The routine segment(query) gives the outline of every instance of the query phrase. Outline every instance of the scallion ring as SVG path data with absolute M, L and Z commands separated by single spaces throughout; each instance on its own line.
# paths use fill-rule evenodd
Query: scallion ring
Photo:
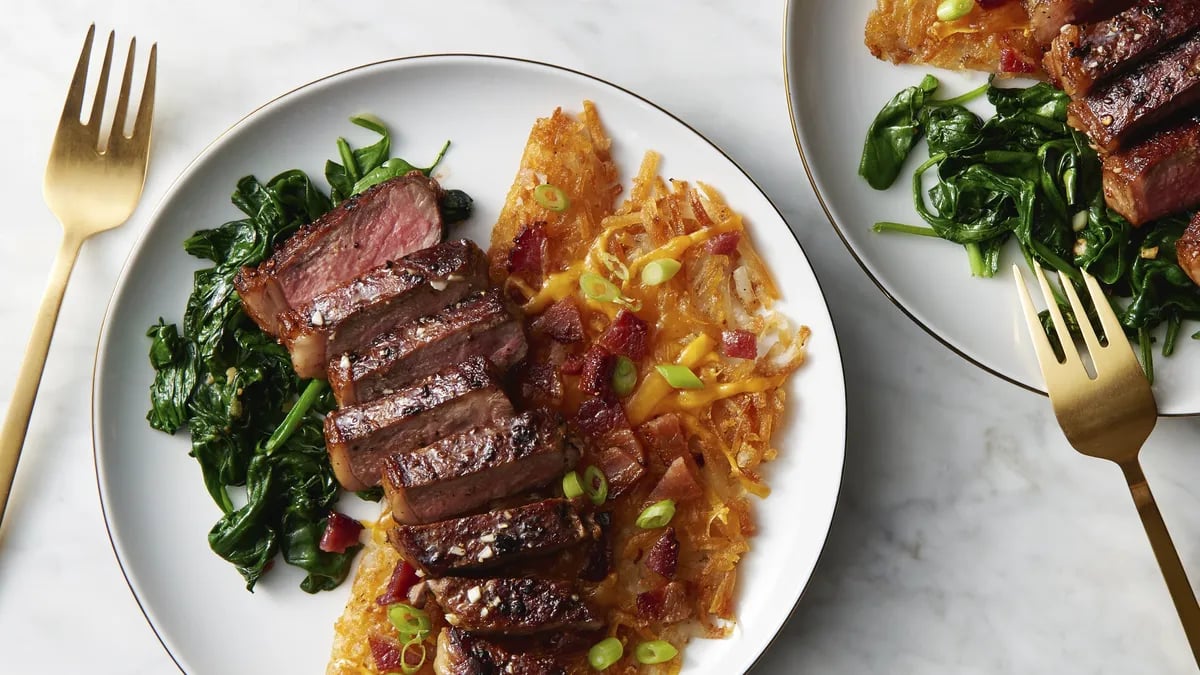
M 616 637 L 609 637 L 597 643 L 590 648 L 587 655 L 589 664 L 596 670 L 604 670 L 617 663 L 623 655 L 623 645 Z
M 703 381 L 687 366 L 672 364 L 666 365 L 657 365 L 656 369 L 671 387 L 678 389 L 702 389 L 704 385 Z
M 641 272 L 641 280 L 644 285 L 649 286 L 656 286 L 668 281 L 676 275 L 680 270 L 682 265 L 679 261 L 669 258 L 663 258 L 648 262 Z
M 569 200 L 565 192 L 561 189 L 555 186 L 548 184 L 540 184 L 533 191 L 533 196 L 536 202 L 548 210 L 559 212 L 565 211 L 569 206 Z
M 678 650 L 671 644 L 663 639 L 639 643 L 635 649 L 635 657 L 639 663 L 649 665 L 664 663 L 674 658 L 678 654 Z
M 620 289 L 614 284 L 600 275 L 588 272 L 581 275 L 579 279 L 580 289 L 584 296 L 592 300 L 600 302 L 614 302 L 621 297 Z
M 598 468 L 594 466 L 588 466 L 584 473 L 583 480 L 583 489 L 593 503 L 598 506 L 603 504 L 606 500 L 608 495 L 608 484 L 607 479 L 603 472 Z
M 674 500 L 664 499 L 653 504 L 642 511 L 637 518 L 635 522 L 638 527 L 644 529 L 653 529 L 663 527 L 669 524 L 675 514 L 676 509 Z
M 396 603 L 388 606 L 387 611 L 388 619 L 404 640 L 417 639 L 422 639 L 428 635 L 431 629 L 431 622 L 429 616 L 424 611 L 403 603 Z
M 419 671 L 423 666 L 428 658 L 427 649 L 422 638 L 413 638 L 405 643 L 401 651 L 401 666 L 402 672 L 406 675 L 411 675 Z M 419 657 L 414 664 L 410 659 L 409 649 L 420 648 Z
M 971 12 L 975 4 L 975 0 L 943 0 L 937 7 L 936 14 L 939 21 L 946 22 L 954 21 L 962 18 Z
M 580 478 L 578 472 L 574 471 L 570 471 L 563 477 L 562 483 L 563 495 L 569 499 L 573 499 L 584 494 L 584 488 Z
M 625 396 L 631 393 L 636 385 L 638 372 L 636 364 L 629 358 L 623 355 L 617 357 L 616 363 L 613 372 L 612 381 L 614 392 L 619 396 Z

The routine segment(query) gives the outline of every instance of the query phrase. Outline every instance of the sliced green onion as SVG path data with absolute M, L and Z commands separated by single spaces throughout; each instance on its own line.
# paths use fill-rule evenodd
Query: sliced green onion
M 401 651 L 401 664 L 402 672 L 406 675 L 411 675 L 419 671 L 423 666 L 427 659 L 427 649 L 422 638 L 414 638 L 406 642 Z M 410 660 L 409 651 L 413 647 L 419 647 L 420 651 L 418 660 L 414 663 Z
M 559 212 L 565 211 L 569 206 L 569 200 L 564 191 L 557 187 L 549 184 L 541 184 L 536 187 L 533 192 L 534 199 L 542 206 L 552 211 Z
M 590 648 L 587 656 L 589 664 L 596 670 L 603 670 L 617 663 L 623 655 L 623 645 L 616 637 L 610 637 L 597 643 Z
M 675 514 L 676 509 L 674 500 L 666 499 L 657 502 L 646 508 L 642 511 L 635 521 L 637 526 L 643 529 L 653 529 L 666 526 L 672 519 Z
M 657 365 L 656 369 L 669 385 L 677 389 L 701 389 L 705 386 L 703 382 L 689 367 L 681 365 L 670 364 L 668 365 Z
M 618 287 L 600 275 L 591 272 L 580 275 L 579 282 L 581 292 L 589 299 L 601 302 L 613 302 L 622 297 Z
M 625 396 L 632 392 L 637 382 L 637 366 L 631 359 L 625 356 L 618 356 L 614 369 L 612 379 L 613 386 L 615 393 L 619 396 Z
M 971 12 L 975 4 L 975 0 L 943 0 L 938 6 L 936 12 L 938 20 L 945 22 L 954 21 L 962 18 Z
M 664 258 L 651 261 L 641 270 L 641 280 L 644 285 L 651 286 L 656 286 L 666 282 L 672 278 L 678 273 L 682 266 L 680 262 L 676 260 L 668 258 Z
M 584 473 L 583 489 L 591 500 L 595 505 L 601 505 L 606 501 L 608 493 L 608 485 L 607 478 L 601 470 L 594 466 L 588 466 Z
M 569 499 L 573 499 L 584 494 L 584 488 L 577 471 L 570 471 L 563 477 L 562 483 L 563 495 Z
M 649 665 L 663 663 L 671 660 L 678 654 L 678 650 L 673 645 L 666 641 L 662 640 L 657 640 L 639 643 L 635 649 L 635 657 L 639 663 Z
M 388 619 L 405 641 L 422 639 L 428 635 L 431 629 L 431 623 L 429 617 L 424 611 L 403 603 L 396 603 L 388 606 L 387 611 Z

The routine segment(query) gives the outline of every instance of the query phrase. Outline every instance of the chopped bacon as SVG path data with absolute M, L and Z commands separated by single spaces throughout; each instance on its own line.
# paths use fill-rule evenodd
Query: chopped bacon
M 544 224 L 539 223 L 523 226 L 514 238 L 512 248 L 509 252 L 507 264 L 507 270 L 512 273 L 532 273 L 541 274 L 543 270 L 543 258 L 547 240 Z
M 663 476 L 646 499 L 652 503 L 667 499 L 673 500 L 677 503 L 702 496 L 703 490 L 693 468 L 684 457 L 679 457 L 672 462 Z
M 582 403 L 577 414 L 576 423 L 582 431 L 594 437 L 599 437 L 615 429 L 628 428 L 628 420 L 620 403 L 613 399 L 589 398 Z
M 734 231 L 719 234 L 711 238 L 706 245 L 706 249 L 710 254 L 729 255 L 734 253 L 737 249 L 741 236 L 741 232 Z
M 616 365 L 616 357 L 601 346 L 593 345 L 584 354 L 579 386 L 582 391 L 595 395 L 610 398 L 614 397 L 613 384 L 613 376 Z
M 321 551 L 333 553 L 344 553 L 346 549 L 359 543 L 359 535 L 363 528 L 360 522 L 341 513 L 334 511 L 329 514 L 326 527 L 319 542 L 318 546 Z
M 612 532 L 612 517 L 610 512 L 598 512 L 593 517 L 600 530 L 600 537 L 589 545 L 587 559 L 580 573 L 580 578 L 586 581 L 598 582 L 603 580 L 611 573 L 613 565 Z
M 416 568 L 406 561 L 401 560 L 395 567 L 383 594 L 377 597 L 376 602 L 380 607 L 407 601 L 410 589 L 420 581 Z
M 727 357 L 753 360 L 757 358 L 757 336 L 749 331 L 738 329 L 736 330 L 722 331 L 721 353 Z
M 601 453 L 597 459 L 597 466 L 604 474 L 608 482 L 608 492 L 610 498 L 619 496 L 630 490 L 645 474 L 645 469 L 636 457 L 620 447 L 610 447 Z
M 545 312 L 531 323 L 531 328 L 534 332 L 543 334 L 561 343 L 573 343 L 582 341 L 584 337 L 584 329 L 581 315 L 577 306 L 572 298 L 566 297 L 550 306 Z
M 1037 68 L 1036 64 L 1027 62 L 1018 52 L 1010 48 L 1005 47 L 1001 50 L 1000 61 L 1000 71 L 1006 73 L 1017 73 L 1026 74 L 1036 72 Z
M 617 314 L 612 323 L 599 338 L 598 343 L 614 354 L 624 355 L 636 361 L 640 360 L 646 355 L 649 339 L 649 328 L 646 322 L 630 311 L 622 309 Z
M 376 669 L 379 673 L 400 672 L 404 669 L 403 646 L 396 637 L 373 633 L 367 637 Z
M 668 413 L 645 422 L 638 428 L 638 432 L 646 446 L 650 448 L 661 462 L 662 466 L 666 466 L 676 459 L 688 453 L 687 439 L 679 417 L 673 413 Z
M 639 617 L 649 620 L 659 620 L 665 623 L 676 623 L 689 618 L 691 612 L 687 596 L 686 588 L 682 582 L 673 581 L 660 588 L 656 588 L 639 594 L 636 599 L 637 609 Z
M 680 546 L 674 527 L 669 527 L 651 548 L 645 560 L 647 568 L 669 579 L 673 578 L 677 570 Z
M 560 367 L 560 372 L 567 375 L 578 375 L 582 372 L 584 364 L 583 356 L 572 354 L 565 357 Z
M 539 406 L 545 405 L 556 406 L 561 403 L 564 394 L 562 381 L 557 368 L 551 363 L 524 361 L 515 368 L 517 375 L 517 381 L 523 402 Z

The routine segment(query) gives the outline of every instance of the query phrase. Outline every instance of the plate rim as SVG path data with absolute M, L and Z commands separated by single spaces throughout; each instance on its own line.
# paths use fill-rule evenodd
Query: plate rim
M 840 468 L 835 492 L 824 534 L 805 583 L 783 621 L 750 665 L 747 672 L 754 669 L 779 638 L 811 586 L 812 579 L 825 552 L 842 497 L 845 478 L 849 404 L 844 361 L 836 322 L 829 308 L 828 296 L 807 252 L 775 202 L 751 175 L 721 147 L 679 116 L 636 92 L 599 76 L 570 67 L 530 58 L 488 53 L 455 51 L 423 53 L 378 60 L 339 70 L 293 87 L 255 107 L 212 138 L 184 166 L 166 187 L 147 218 L 147 222 L 132 244 L 122 264 L 106 303 L 93 357 L 89 407 L 93 468 L 107 538 L 125 583 L 139 610 L 163 650 L 182 674 L 188 672 L 170 648 L 149 615 L 141 597 L 136 591 L 117 546 L 109 519 L 109 513 L 101 478 L 97 416 L 100 358 L 108 334 L 116 293 L 123 284 L 135 255 L 142 248 L 167 200 L 178 190 L 181 183 L 193 170 L 225 137 L 269 107 L 299 92 L 324 82 L 362 70 L 398 63 L 451 58 L 515 63 L 571 74 L 614 89 L 665 115 L 714 149 L 749 182 L 773 210 L 784 226 L 811 271 L 832 329 L 832 344 L 836 353 L 842 393 L 842 423 L 840 429 Z M 787 86 L 785 44 L 785 91 Z

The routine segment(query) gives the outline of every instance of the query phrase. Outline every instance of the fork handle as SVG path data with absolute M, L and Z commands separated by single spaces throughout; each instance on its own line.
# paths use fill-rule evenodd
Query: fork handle
M 0 524 L 2 524 L 18 461 L 22 448 L 66 286 L 84 238 L 68 234 L 61 243 L 24 357 L 0 435 Z
M 1121 465 L 1135 503 L 1183 627 L 1197 664 L 1200 665 L 1200 607 L 1181 561 L 1139 464 L 1134 460 Z

